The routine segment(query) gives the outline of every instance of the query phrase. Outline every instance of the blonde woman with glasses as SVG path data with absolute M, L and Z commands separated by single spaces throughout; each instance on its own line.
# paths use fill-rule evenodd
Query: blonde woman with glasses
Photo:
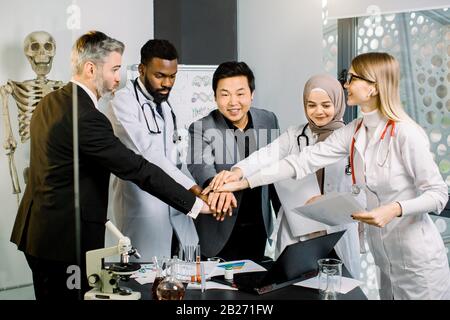
M 367 211 L 352 214 L 353 219 L 366 223 L 370 250 L 380 271 L 380 299 L 450 299 L 450 272 L 444 244 L 438 230 L 427 212 L 441 213 L 448 200 L 448 189 L 431 154 L 427 134 L 406 113 L 401 105 L 399 90 L 400 69 L 397 60 L 387 53 L 366 53 L 353 58 L 345 86 L 348 92 L 348 104 L 361 106 L 362 117 L 335 131 L 324 141 L 306 148 L 299 154 L 291 155 L 256 172 L 250 167 L 240 167 L 239 163 L 228 173 L 221 176 L 219 191 L 233 191 L 260 186 L 292 177 L 300 179 L 346 157 L 350 157 L 352 172 L 352 190 L 355 194 L 365 192 L 368 206 Z

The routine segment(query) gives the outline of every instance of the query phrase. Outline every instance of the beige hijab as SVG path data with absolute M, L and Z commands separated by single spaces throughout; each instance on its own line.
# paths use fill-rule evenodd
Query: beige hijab
M 342 86 L 338 80 L 327 74 L 319 74 L 312 77 L 306 82 L 303 93 L 303 98 L 305 113 L 309 123 L 309 126 L 312 132 L 319 135 L 317 142 L 323 141 L 335 130 L 344 126 L 343 117 L 346 105 L 344 92 Z M 315 89 L 322 89 L 328 94 L 335 107 L 335 114 L 331 122 L 321 127 L 316 126 L 312 120 L 307 116 L 306 109 L 308 99 L 311 91 Z

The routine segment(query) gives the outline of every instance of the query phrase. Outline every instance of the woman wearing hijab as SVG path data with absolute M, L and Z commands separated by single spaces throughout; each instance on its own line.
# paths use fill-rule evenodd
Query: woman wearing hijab
M 316 176 L 306 182 L 293 179 L 286 179 L 275 184 L 282 206 L 278 215 L 279 228 L 277 234 L 275 257 L 277 258 L 286 246 L 293 243 L 310 239 L 327 233 L 348 229 L 335 247 L 336 252 L 354 278 L 359 278 L 360 272 L 360 252 L 357 223 L 334 227 L 329 227 L 323 224 L 301 216 L 294 212 L 295 206 L 303 206 L 307 199 L 302 198 L 302 195 L 310 193 L 310 189 L 316 190 L 322 194 L 330 192 L 351 192 L 351 177 L 346 172 L 348 158 L 333 165 L 319 170 L 318 169 Z M 341 84 L 334 78 L 328 75 L 315 75 L 306 82 L 303 93 L 304 110 L 308 123 L 290 127 L 276 140 L 264 148 L 258 150 L 234 166 L 241 168 L 250 168 L 254 172 L 282 159 L 292 154 L 299 154 L 303 148 L 324 140 L 335 130 L 345 126 L 342 119 L 345 109 L 345 97 Z M 212 189 L 221 177 L 222 172 L 213 179 L 210 185 Z M 315 184 L 312 188 L 308 188 L 311 184 Z

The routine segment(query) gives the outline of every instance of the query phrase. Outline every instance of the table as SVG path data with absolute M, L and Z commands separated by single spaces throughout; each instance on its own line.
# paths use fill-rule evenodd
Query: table
M 320 300 L 319 294 L 317 289 L 306 288 L 292 285 L 263 295 L 252 294 L 240 291 L 224 290 L 207 290 L 202 293 L 201 290 L 186 290 L 186 292 L 184 300 Z M 134 280 L 131 280 L 127 283 L 121 283 L 121 285 L 129 287 L 134 291 L 140 291 L 143 300 L 151 300 L 152 296 L 151 292 L 152 284 L 147 284 L 141 285 Z M 338 294 L 338 300 L 367 300 L 367 298 L 361 289 L 358 287 L 345 294 Z
M 186 291 L 184 300 L 320 300 L 319 291 L 316 289 L 307 288 L 298 286 L 291 285 L 284 288 L 270 292 L 266 294 L 260 295 L 253 294 L 241 291 L 227 290 L 207 290 L 202 293 L 201 290 L 190 289 Z M 143 300 L 152 300 L 152 295 L 151 291 L 152 283 L 142 285 L 132 279 L 128 282 L 121 282 L 121 286 L 125 286 L 128 287 L 134 291 L 140 291 Z M 346 294 L 338 294 L 337 300 L 367 300 L 367 298 L 359 286 L 357 287 Z M 347 269 L 343 265 L 343 275 L 349 277 L 350 275 Z

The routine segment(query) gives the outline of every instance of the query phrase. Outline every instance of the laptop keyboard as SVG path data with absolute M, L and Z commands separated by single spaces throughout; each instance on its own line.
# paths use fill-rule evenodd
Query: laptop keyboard
M 252 272 L 248 273 L 236 274 L 234 276 L 233 282 L 235 283 L 237 287 L 258 288 L 259 286 L 262 282 L 267 273 L 267 271 L 262 271 L 260 272 Z

